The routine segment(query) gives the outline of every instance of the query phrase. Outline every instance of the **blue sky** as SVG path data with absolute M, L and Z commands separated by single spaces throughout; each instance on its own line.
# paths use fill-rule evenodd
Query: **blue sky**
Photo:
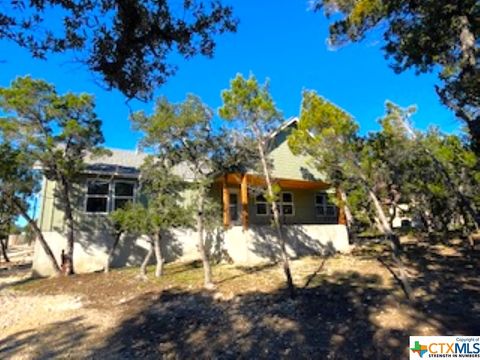
M 418 113 L 413 119 L 416 127 L 424 129 L 431 124 L 437 124 L 445 133 L 459 130 L 460 125 L 451 112 L 441 105 L 434 90 L 434 85 L 437 81 L 434 74 L 416 76 L 413 71 L 397 75 L 389 68 L 381 50 L 381 41 L 373 36 L 359 44 L 349 45 L 335 51 L 329 50 L 326 45 L 328 22 L 322 14 L 308 11 L 308 0 L 282 0 L 272 1 L 236 0 L 231 2 L 240 21 L 238 32 L 218 37 L 216 53 L 213 59 L 198 57 L 189 60 L 177 59 L 178 72 L 168 83 L 156 91 L 156 96 L 163 95 L 174 101 L 181 101 L 187 93 L 197 94 L 212 108 L 217 109 L 221 103 L 220 92 L 229 86 L 229 81 L 238 72 L 248 75 L 251 71 L 261 81 L 270 78 L 272 96 L 286 117 L 298 115 L 302 89 L 313 89 L 353 115 L 360 124 L 363 132 L 377 129 L 376 119 L 383 114 L 385 100 L 388 99 L 402 106 L 418 105 Z M 106 91 L 94 81 L 95 76 L 82 66 L 72 62 L 69 54 L 49 57 L 48 61 L 35 60 L 25 51 L 10 43 L 0 41 L 0 86 L 7 86 L 15 77 L 28 74 L 55 84 L 59 91 L 87 92 L 96 95 L 97 112 L 103 121 L 103 129 L 107 146 L 128 149 L 134 149 L 139 136 L 133 132 L 128 118 L 129 110 L 124 97 L 116 91 Z M 152 104 L 133 101 L 130 105 L 134 109 L 152 110 Z

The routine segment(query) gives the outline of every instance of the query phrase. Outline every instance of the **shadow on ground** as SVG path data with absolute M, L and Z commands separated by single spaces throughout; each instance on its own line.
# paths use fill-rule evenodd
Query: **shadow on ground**
M 164 356 L 175 358 L 279 358 L 286 357 L 321 358 L 355 358 L 359 356 L 377 358 L 384 356 L 390 358 L 404 356 L 404 338 L 386 345 L 382 339 L 375 339 L 378 330 L 369 320 L 370 313 L 387 298 L 387 293 L 377 289 L 379 279 L 373 276 L 365 277 L 350 273 L 348 277 L 335 277 L 335 282 L 325 281 L 314 287 L 300 290 L 296 301 L 289 300 L 283 290 L 270 294 L 252 293 L 227 300 L 219 300 L 207 292 L 192 293 L 175 290 L 164 291 L 161 295 L 147 294 L 135 301 L 135 306 L 141 305 L 138 311 L 132 313 L 95 353 L 99 358 L 157 358 Z M 400 334 L 388 334 L 395 337 Z
M 318 258 L 318 268 L 303 280 L 295 300 L 289 300 L 284 288 L 268 293 L 252 292 L 227 298 L 219 293 L 175 288 L 147 292 L 125 303 L 123 320 L 115 330 L 88 347 L 85 353 L 69 352 L 70 356 L 116 359 L 203 358 L 229 359 L 246 358 L 274 359 L 283 358 L 350 359 L 395 359 L 408 358 L 409 335 L 478 335 L 480 328 L 480 300 L 479 255 L 469 253 L 458 246 L 447 247 L 415 242 L 405 246 L 405 260 L 416 297 L 415 303 L 406 302 L 397 286 L 386 285 L 382 277 L 362 271 L 324 271 L 328 266 L 322 258 Z M 16 334 L 0 342 L 0 352 L 7 350 L 12 357 L 30 342 L 50 342 L 55 350 L 43 356 L 60 356 L 70 345 L 70 350 L 92 330 L 71 327 L 67 324 L 54 324 L 51 328 L 39 329 L 33 334 Z M 388 266 L 388 253 L 364 251 L 356 254 L 374 261 L 379 255 Z M 245 269 L 245 273 L 256 272 L 264 269 Z M 60 332 L 61 337 L 49 339 L 56 332 Z
M 16 358 L 27 353 L 29 354 L 28 358 L 40 359 L 63 358 L 75 357 L 76 350 L 75 345 L 83 340 L 95 328 L 82 324 L 83 317 L 77 317 L 66 321 L 56 322 L 42 328 L 22 331 L 2 339 L 0 339 L 0 358 Z

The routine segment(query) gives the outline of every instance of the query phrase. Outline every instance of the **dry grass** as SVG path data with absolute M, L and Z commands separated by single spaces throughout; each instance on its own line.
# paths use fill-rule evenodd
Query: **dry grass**
M 0 340 L 0 350 L 11 356 L 44 357 L 85 356 L 137 358 L 189 358 L 193 357 L 216 358 L 253 358 L 314 357 L 320 354 L 325 358 L 400 358 L 408 355 L 405 345 L 412 334 L 434 335 L 461 334 L 472 335 L 480 330 L 480 288 L 478 256 L 465 251 L 461 242 L 429 243 L 412 238 L 403 240 L 406 250 L 404 258 L 415 295 L 413 303 L 406 300 L 398 283 L 392 275 L 397 269 L 389 263 L 388 251 L 384 244 L 371 242 L 356 248 L 352 254 L 329 257 L 309 257 L 292 261 L 291 265 L 298 296 L 295 301 L 289 300 L 286 294 L 281 266 L 269 264 L 253 267 L 242 267 L 222 264 L 212 267 L 217 289 L 209 291 L 202 290 L 203 270 L 199 262 L 167 264 L 163 278 L 154 279 L 152 266 L 147 282 L 138 278 L 138 268 L 115 269 L 110 273 L 78 275 L 68 278 L 27 280 L 6 290 L 10 296 L 9 311 L 22 311 L 14 305 L 31 302 L 24 320 L 20 314 L 15 325 L 1 331 L 7 340 Z M 41 310 L 46 298 L 56 310 L 44 315 Z M 40 344 L 47 344 L 50 350 L 46 354 Z M 75 351 L 72 347 L 69 337 L 75 338 Z M 379 260 L 392 268 L 387 269 Z

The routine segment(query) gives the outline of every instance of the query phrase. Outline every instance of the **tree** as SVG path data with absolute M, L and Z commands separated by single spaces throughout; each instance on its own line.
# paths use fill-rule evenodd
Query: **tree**
M 388 164 L 391 174 L 401 180 L 397 184 L 397 189 L 403 190 L 404 200 L 409 198 L 413 207 L 419 204 L 428 203 L 430 208 L 430 213 L 445 231 L 451 223 L 453 215 L 457 214 L 464 219 L 464 229 L 478 230 L 478 212 L 474 203 L 474 197 L 475 191 L 471 190 L 476 187 L 475 168 L 478 164 L 477 157 L 455 134 L 446 136 L 433 129 L 424 134 L 413 129 L 409 120 L 415 111 L 414 107 L 403 109 L 392 103 L 387 101 L 386 105 L 387 113 L 381 121 L 382 131 L 377 134 L 376 149 L 384 148 L 381 155 L 378 151 L 373 155 L 383 164 Z
M 215 47 L 215 35 L 227 32 L 235 32 L 238 22 L 233 16 L 231 7 L 223 5 L 218 1 L 185 0 L 182 4 L 166 0 L 131 0 L 97 1 L 93 0 L 39 1 L 5 0 L 0 11 L 0 40 L 4 39 L 12 41 L 30 51 L 33 56 L 44 59 L 50 53 L 74 52 L 78 60 L 86 64 L 90 70 L 98 74 L 109 88 L 116 88 L 129 98 L 150 99 L 155 88 L 164 83 L 177 69 L 170 61 L 172 53 L 177 53 L 187 59 L 199 54 L 212 58 Z
M 326 181 L 343 189 L 354 189 L 361 194 L 361 198 L 369 200 L 367 209 L 373 218 L 373 222 L 389 241 L 392 249 L 392 258 L 398 267 L 403 288 L 407 296 L 410 296 L 412 291 L 407 278 L 401 258 L 401 244 L 390 223 L 385 208 L 385 201 L 381 201 L 394 189 L 391 168 L 378 168 L 381 162 L 376 156 L 371 144 L 366 139 L 362 139 L 358 134 L 358 126 L 351 116 L 333 104 L 320 97 L 313 91 L 304 91 L 298 128 L 293 131 L 289 138 L 289 145 L 295 153 L 302 153 L 310 156 L 314 165 L 318 170 L 326 175 Z
M 76 95 L 72 93 L 58 95 L 53 86 L 41 80 L 35 80 L 29 77 L 24 77 L 14 80 L 9 88 L 0 88 L 0 109 L 5 113 L 0 119 L 0 128 L 5 138 L 19 145 L 20 149 L 25 149 L 25 154 L 31 156 L 33 162 L 41 167 L 41 171 L 47 179 L 55 181 L 59 189 L 57 195 L 64 213 L 67 230 L 66 235 L 67 239 L 65 261 L 63 265 L 65 274 L 73 274 L 73 255 L 75 232 L 75 226 L 72 202 L 73 198 L 74 186 L 85 166 L 84 160 L 87 155 L 93 155 L 103 152 L 99 145 L 104 142 L 101 130 L 101 123 L 94 111 L 94 102 L 92 96 L 85 94 Z
M 8 242 L 10 234 L 20 234 L 15 224 L 16 219 L 20 216 L 19 212 L 13 205 L 10 199 L 11 191 L 9 188 L 8 192 L 6 189 L 0 192 L 0 245 L 2 254 L 4 258 L 5 262 L 10 262 L 7 252 L 8 248 Z M 5 147 L 0 151 L 0 155 L 5 155 Z M 0 182 L 4 183 L 1 179 Z
M 222 92 L 223 105 L 219 111 L 221 117 L 230 121 L 237 120 L 240 128 L 245 137 L 253 142 L 258 152 L 258 156 L 261 162 L 263 175 L 265 179 L 267 189 L 266 194 L 266 199 L 271 205 L 273 216 L 273 224 L 276 231 L 280 246 L 284 272 L 291 298 L 295 297 L 295 290 L 291 274 L 285 240 L 280 219 L 279 207 L 277 201 L 278 191 L 278 187 L 274 185 L 272 174 L 272 170 L 267 157 L 267 152 L 269 144 L 269 135 L 278 126 L 282 118 L 269 92 L 268 84 L 260 85 L 252 74 L 247 80 L 242 75 L 238 74 L 231 82 L 229 89 Z
M 113 236 L 114 236 L 114 240 L 111 246 L 108 250 L 107 257 L 104 269 L 104 273 L 109 273 L 111 264 L 115 251 L 117 248 L 123 234 L 128 230 L 133 229 L 138 224 L 138 220 L 137 216 L 144 215 L 139 213 L 133 209 L 133 211 L 128 211 L 130 207 L 130 204 L 128 204 L 123 208 L 117 209 L 109 214 L 109 218 Z M 140 220 L 143 220 L 141 217 Z
M 33 168 L 33 164 L 32 157 L 24 151 L 12 147 L 10 143 L 4 142 L 0 142 L 0 191 L 1 221 L 11 221 L 19 216 L 23 217 L 31 228 L 35 233 L 51 265 L 53 270 L 56 275 L 60 274 L 60 268 L 55 258 L 51 249 L 45 239 L 41 230 L 34 219 L 30 215 L 28 211 L 28 200 L 39 190 L 39 177 L 37 172 Z
M 343 0 L 314 0 L 314 10 L 325 9 L 327 16 L 341 13 L 331 24 L 329 42 L 335 47 L 351 41 L 361 41 L 370 30 L 377 29 L 383 33 L 384 45 L 383 49 L 387 57 L 393 59 L 393 68 L 397 73 L 413 67 L 420 73 L 440 69 L 439 77 L 444 85 L 436 88 L 442 102 L 453 110 L 458 117 L 466 122 L 472 138 L 472 143 L 478 154 L 480 150 L 480 99 L 479 95 L 480 73 L 478 39 L 480 31 L 480 24 L 478 20 L 480 12 L 480 3 L 475 0 L 426 0 L 422 1 L 406 0 L 363 0 L 359 1 Z
M 183 169 L 182 174 L 188 182 L 192 195 L 192 203 L 196 209 L 196 228 L 198 236 L 198 248 L 204 270 L 204 286 L 211 289 L 214 285 L 212 278 L 209 256 L 205 244 L 205 232 L 216 227 L 220 216 L 215 214 L 218 207 L 209 195 L 209 189 L 220 174 L 235 169 L 241 165 L 245 159 L 244 154 L 249 153 L 240 151 L 240 146 L 236 146 L 237 141 L 233 137 L 234 132 L 228 132 L 220 127 L 214 128 L 212 124 L 213 111 L 201 102 L 199 98 L 193 95 L 189 95 L 184 102 L 177 104 L 170 103 L 166 98 L 157 99 L 153 115 L 148 115 L 143 112 L 137 112 L 132 117 L 135 128 L 145 133 L 142 142 L 143 146 L 151 148 L 157 158 L 163 160 L 167 160 L 175 167 Z
M 109 262 L 122 233 L 127 233 L 148 236 L 150 247 L 140 268 L 142 277 L 146 277 L 146 268 L 153 254 L 156 258 L 156 264 L 155 276 L 160 277 L 163 273 L 165 260 L 161 250 L 162 237 L 164 233 L 176 227 L 190 226 L 192 210 L 182 203 L 181 191 L 185 188 L 184 181 L 170 171 L 168 166 L 152 156 L 146 158 L 141 170 L 141 179 L 140 188 L 141 196 L 145 198 L 145 203 L 138 201 L 134 204 L 129 204 L 123 209 L 119 209 L 110 214 L 110 218 L 114 224 L 115 241 L 109 252 Z

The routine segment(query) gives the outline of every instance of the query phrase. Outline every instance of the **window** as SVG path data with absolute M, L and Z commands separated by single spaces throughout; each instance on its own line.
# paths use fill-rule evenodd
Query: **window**
M 230 193 L 230 203 L 229 208 L 231 221 L 238 221 L 239 217 L 238 210 L 238 195 L 235 193 Z
M 135 184 L 132 182 L 118 181 L 114 182 L 113 205 L 113 210 L 118 210 L 116 209 L 122 208 L 129 202 L 134 202 L 134 195 L 135 191 L 134 190 Z
M 266 200 L 264 196 L 262 195 L 258 195 L 256 198 L 256 214 L 259 215 L 268 215 L 268 205 Z
M 294 214 L 294 208 L 293 193 L 289 192 L 282 192 L 281 195 L 281 199 L 280 208 L 281 214 L 285 215 L 286 216 L 293 216 Z
M 95 213 L 108 213 L 109 193 L 109 182 L 100 180 L 88 180 L 87 183 L 86 208 L 86 212 Z
M 316 193 L 315 196 L 315 212 L 317 217 L 326 217 L 335 216 L 336 214 L 336 206 L 329 201 L 328 196 L 326 193 Z
M 93 180 L 87 180 L 87 185 L 85 211 L 88 213 L 106 213 L 124 207 L 126 203 L 134 201 L 135 195 L 135 182 L 131 181 L 116 181 L 112 182 L 108 180 L 100 180 L 97 179 Z
M 289 192 L 281 192 L 279 200 L 277 203 L 279 210 L 280 214 L 287 216 L 294 216 L 294 204 L 293 193 Z M 268 215 L 272 213 L 271 207 L 263 195 L 258 195 L 256 198 L 256 214 L 259 215 L 264 216 Z

